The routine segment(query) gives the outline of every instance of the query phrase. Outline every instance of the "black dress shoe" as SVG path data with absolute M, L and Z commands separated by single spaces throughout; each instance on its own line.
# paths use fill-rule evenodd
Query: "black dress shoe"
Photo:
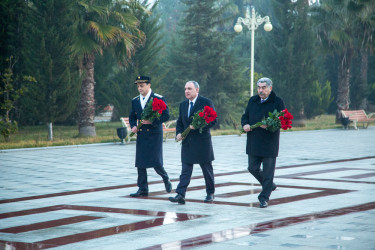
M 207 194 L 206 198 L 205 198 L 204 202 L 213 202 L 214 198 L 214 194 Z
M 273 184 L 272 191 L 276 190 L 277 186 L 274 182 Z
M 266 208 L 268 205 L 267 201 L 263 201 L 265 200 L 261 201 L 260 202 L 259 207 L 262 208 Z
M 169 198 L 168 197 L 169 201 L 174 202 L 178 202 L 180 204 L 185 204 L 185 200 L 183 196 L 179 194 L 178 194 L 174 197 L 170 197 Z
M 144 196 L 148 196 L 148 192 L 144 191 L 141 191 L 139 190 L 135 193 L 130 194 L 131 197 L 137 197 Z
M 170 193 L 172 190 L 172 184 L 168 179 L 168 181 L 163 184 L 165 184 L 165 188 L 168 193 Z

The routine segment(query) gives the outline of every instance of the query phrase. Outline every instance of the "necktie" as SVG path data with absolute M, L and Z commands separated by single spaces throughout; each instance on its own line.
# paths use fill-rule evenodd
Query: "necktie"
M 261 99 L 261 103 L 262 103 L 266 100 L 263 99 Z
M 190 107 L 188 113 L 188 117 L 190 117 L 190 114 L 192 110 L 194 103 L 192 102 L 190 102 Z

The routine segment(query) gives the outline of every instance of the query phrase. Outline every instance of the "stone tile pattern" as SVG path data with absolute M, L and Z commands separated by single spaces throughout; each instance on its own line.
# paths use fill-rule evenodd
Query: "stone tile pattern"
M 22 150 L 0 150 L 0 249 L 12 246 L 19 250 L 31 245 L 34 249 L 50 248 L 61 249 L 177 249 L 194 247 L 198 249 L 279 249 L 286 248 L 309 249 L 375 249 L 374 228 L 375 142 L 375 127 L 359 130 L 331 130 L 282 133 L 280 151 L 275 178 L 278 188 L 271 196 L 270 206 L 266 209 L 257 209 L 257 194 L 260 188 L 256 181 L 247 171 L 247 157 L 245 153 L 245 136 L 221 136 L 212 138 L 216 159 L 213 164 L 216 178 L 216 198 L 213 204 L 202 203 L 205 195 L 204 182 L 200 168 L 196 166 L 187 195 L 187 205 L 181 206 L 168 202 L 167 197 L 175 194 L 167 194 L 159 177 L 153 170 L 149 170 L 150 196 L 145 199 L 130 198 L 128 194 L 136 190 L 136 171 L 134 167 L 135 143 L 123 145 L 119 143 Z M 170 140 L 163 144 L 165 166 L 176 188 L 180 171 L 180 144 Z

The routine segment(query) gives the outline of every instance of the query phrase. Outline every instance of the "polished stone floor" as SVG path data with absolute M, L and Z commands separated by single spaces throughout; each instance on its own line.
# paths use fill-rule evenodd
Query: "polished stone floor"
M 204 203 L 205 193 L 204 179 L 200 167 L 196 164 L 186 198 L 186 205 L 171 204 L 167 197 L 176 195 L 166 193 L 163 182 L 153 169 L 149 170 L 149 198 L 133 198 L 128 195 L 137 190 L 136 183 L 137 174 L 134 167 L 135 143 L 122 145 L 118 142 L 105 144 L 0 151 L 0 249 L 154 249 L 361 249 L 375 249 L 375 126 L 367 129 L 351 130 L 336 129 L 315 131 L 283 132 L 275 177 L 278 188 L 272 193 L 268 208 L 258 208 L 257 196 L 261 189 L 256 181 L 247 171 L 247 157 L 245 153 L 246 136 L 213 136 L 213 145 L 216 159 L 213 163 L 216 187 L 215 201 L 210 204 Z M 164 165 L 173 183 L 173 188 L 177 186 L 181 167 L 180 158 L 180 144 L 168 139 L 164 144 Z

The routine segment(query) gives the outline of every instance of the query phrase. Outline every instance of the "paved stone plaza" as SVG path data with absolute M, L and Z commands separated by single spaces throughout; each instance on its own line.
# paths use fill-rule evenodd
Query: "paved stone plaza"
M 213 164 L 216 184 L 215 202 L 211 204 L 204 203 L 205 193 L 204 180 L 199 165 L 195 166 L 192 179 L 186 197 L 186 205 L 173 204 L 167 200 L 169 196 L 176 196 L 173 190 L 171 194 L 165 193 L 163 181 L 152 169 L 148 170 L 150 194 L 148 198 L 132 198 L 128 195 L 137 190 L 136 184 L 137 172 L 134 167 L 135 143 L 124 144 L 116 143 L 76 146 L 0 151 L 0 249 L 121 249 L 302 249 L 375 249 L 375 126 L 367 129 L 345 130 L 340 129 L 315 131 L 285 132 L 281 133 L 281 142 L 275 178 L 278 188 L 272 193 L 268 208 L 258 208 L 257 196 L 261 187 L 247 171 L 247 156 L 245 152 L 246 136 L 223 136 L 213 137 L 213 145 L 216 159 Z M 176 189 L 180 172 L 180 144 L 168 139 L 164 144 L 164 165 Z

